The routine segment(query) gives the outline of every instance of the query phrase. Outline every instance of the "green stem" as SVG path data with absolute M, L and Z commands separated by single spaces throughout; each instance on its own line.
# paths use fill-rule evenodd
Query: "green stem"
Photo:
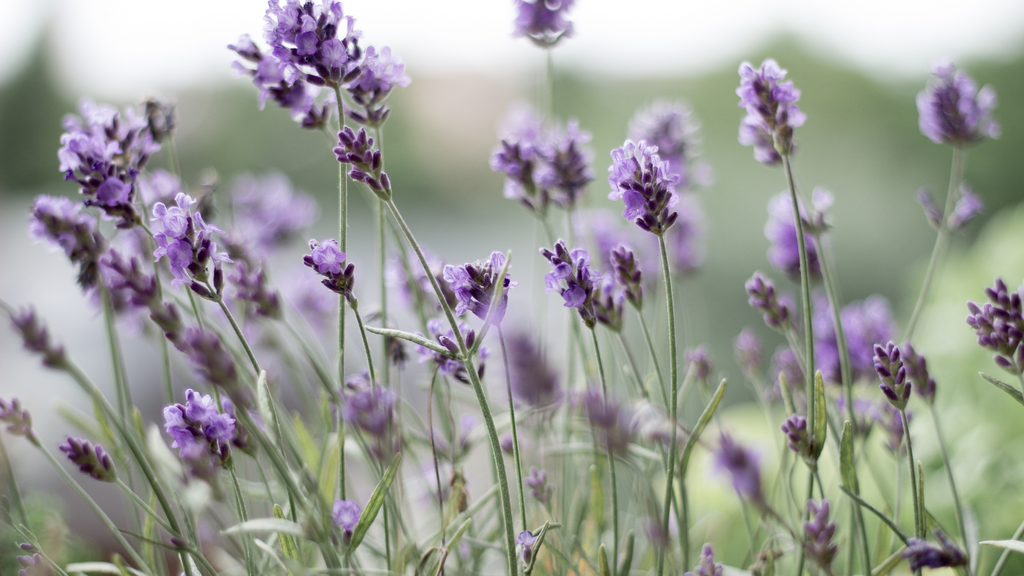
M 23 501 L 5 444 L 0 434 L 0 460 L 6 472 L 8 485 L 11 498 L 23 524 L 27 527 L 31 528 L 29 518 L 25 509 Z
M 619 554 L 619 514 L 618 497 L 615 462 L 611 442 L 608 442 L 606 447 L 609 464 L 609 468 L 612 498 L 613 528 L 613 564 L 617 566 Z M 590 329 L 594 346 L 602 388 L 603 402 L 609 402 L 605 373 L 595 328 L 591 327 Z M 670 490 L 667 494 L 667 503 L 669 506 L 672 493 Z M 668 531 L 663 532 L 667 535 Z
M 671 393 L 670 402 L 670 421 L 672 428 L 670 444 L 662 525 L 663 534 L 669 534 L 669 516 L 675 464 L 678 445 L 678 376 L 675 316 L 671 275 L 668 260 L 667 250 L 664 237 L 659 235 L 658 238 L 661 256 L 666 295 L 668 318 Z M 664 575 L 665 550 L 661 550 L 658 555 L 657 572 L 658 576 Z
M 508 398 L 511 427 L 511 431 L 513 442 L 513 453 L 516 471 L 518 495 L 523 531 L 527 531 L 527 518 L 522 473 L 522 466 L 519 445 L 515 412 L 514 403 L 512 395 L 511 380 L 506 344 L 501 326 L 498 324 L 497 328 L 504 366 L 506 382 L 506 390 Z
M 618 340 L 622 346 L 632 373 L 637 384 L 639 392 L 645 400 L 649 400 L 649 395 L 639 371 L 636 361 L 622 333 L 617 331 Z
M 346 164 L 338 162 L 339 223 L 338 240 L 340 251 L 347 253 L 347 225 L 348 203 L 348 180 L 346 172 Z M 344 382 L 345 376 L 345 344 L 344 340 L 345 328 L 345 299 L 344 295 L 339 295 L 338 332 L 338 351 L 337 355 L 338 365 L 339 382 Z M 339 134 L 345 126 L 344 109 L 344 101 L 340 86 L 335 85 L 334 90 L 336 97 L 338 117 L 337 127 Z
M 813 430 L 815 425 L 814 390 L 814 380 L 815 374 L 813 324 L 810 284 L 810 274 L 805 237 L 798 199 L 790 162 L 788 154 L 783 154 L 782 157 L 787 184 L 791 198 L 799 250 L 801 285 L 804 325 L 806 376 L 806 391 L 808 402 L 808 411 L 807 418 L 809 430 Z
M 915 525 L 915 536 L 920 539 L 924 538 L 924 520 L 918 495 L 917 471 L 913 454 L 909 425 L 905 409 L 900 408 L 900 412 L 904 434 L 906 441 L 910 469 L 911 491 L 913 498 Z
M 665 381 L 662 372 L 650 332 L 644 316 L 641 310 L 637 309 L 637 313 L 642 329 L 651 359 L 657 375 L 664 404 L 667 408 L 669 404 Z
M 942 259 L 948 245 L 949 238 L 948 219 L 955 205 L 956 193 L 962 179 L 966 152 L 961 145 L 954 145 L 950 177 L 943 215 L 923 283 L 916 302 L 903 339 L 905 341 L 910 340 L 915 329 L 921 313 L 939 261 Z
M 109 292 L 105 285 L 100 281 L 100 288 L 105 326 L 107 334 L 110 351 L 118 402 L 118 409 L 122 418 L 126 419 L 130 416 L 133 403 L 131 399 L 130 389 L 126 381 L 125 368 L 123 356 L 117 335 L 113 311 L 113 306 Z
M 962 504 L 958 494 L 946 445 L 939 422 L 937 413 L 933 403 L 928 402 L 929 410 L 931 414 L 934 427 L 944 465 L 954 502 L 954 509 L 961 538 L 965 545 L 965 549 L 969 556 L 969 551 L 967 545 L 967 536 L 963 513 Z M 970 574 L 969 568 L 967 573 Z
M 234 495 L 241 522 L 248 522 L 248 514 L 238 480 L 233 462 L 228 464 L 228 468 L 232 481 Z M 251 547 L 252 534 L 242 534 L 243 551 L 247 572 L 249 576 L 256 576 L 255 567 L 253 561 Z
M 371 350 L 361 316 L 358 310 L 358 303 L 354 296 L 349 299 L 349 305 L 352 309 L 357 322 L 358 328 L 364 347 L 371 384 L 375 385 L 379 384 L 376 375 Z
M 807 479 L 807 495 L 803 503 L 803 519 L 802 523 L 808 522 L 810 513 L 806 503 L 813 499 L 813 495 L 815 472 L 809 465 Z M 806 548 L 801 541 L 800 543 L 798 555 L 797 569 L 795 573 L 798 576 L 802 574 L 805 561 L 805 556 Z
M 550 47 L 545 49 L 546 55 L 546 80 L 548 91 L 548 111 L 548 118 L 553 124 L 555 117 L 555 110 L 556 106 L 555 95 L 555 79 L 552 49 Z
M 385 280 L 385 273 L 387 253 L 386 234 L 386 209 L 383 201 L 378 198 L 376 205 L 376 220 L 379 252 L 380 286 L 381 326 L 388 327 L 388 303 L 387 284 Z M 388 339 L 385 338 L 382 348 L 382 361 L 381 370 L 383 383 L 386 387 L 390 382 L 390 368 L 388 356 Z M 377 147 L 382 155 L 382 171 L 383 169 L 383 126 L 378 126 L 376 130 L 377 136 Z
M 179 534 L 174 533 L 169 524 L 161 517 L 140 497 L 126 484 L 120 478 L 116 478 L 116 482 L 123 492 L 133 500 L 137 506 L 151 517 L 173 536 L 181 537 Z
M 227 318 L 232 328 L 243 347 L 246 354 L 253 367 L 256 375 L 260 374 L 261 370 L 260 366 L 247 340 L 233 316 L 229 308 L 225 304 L 222 296 L 219 294 L 216 301 Z

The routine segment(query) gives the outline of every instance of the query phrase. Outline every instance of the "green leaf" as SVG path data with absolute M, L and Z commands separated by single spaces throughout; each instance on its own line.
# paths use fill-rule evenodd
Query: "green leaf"
M 361 514 L 358 522 L 353 531 L 352 537 L 346 554 L 350 556 L 361 543 L 384 503 L 387 492 L 390 488 L 397 474 L 402 457 L 400 452 L 385 472 L 382 478 L 376 487 Z
M 620 560 L 617 572 L 618 576 L 628 576 L 630 572 L 634 551 L 635 535 L 632 530 L 627 533 L 625 545 L 625 549 Z
M 70 573 L 96 574 L 113 575 L 117 576 L 121 574 L 121 571 L 116 564 L 105 562 L 82 562 L 69 564 L 65 566 L 65 570 Z M 144 573 L 129 567 L 125 567 L 128 572 L 136 576 L 146 576 Z
M 814 390 L 814 421 L 812 453 L 815 460 L 819 457 L 824 447 L 827 431 L 827 410 L 824 385 L 821 372 L 817 371 L 815 375 Z
M 980 544 L 1002 548 L 1024 554 L 1024 542 L 1016 540 L 999 540 L 997 541 L 989 540 L 987 541 L 981 541 Z
M 791 384 L 786 376 L 784 372 L 780 371 L 778 378 L 780 389 L 782 393 L 784 405 L 787 414 L 795 414 L 796 410 L 791 391 Z
M 286 519 L 276 518 L 259 518 L 246 521 L 223 530 L 221 534 L 228 535 L 239 533 L 260 532 L 276 532 L 279 534 L 286 534 L 294 536 L 303 537 L 305 533 L 301 525 Z
M 449 549 L 453 548 L 459 542 L 466 531 L 472 522 L 472 518 L 467 518 L 463 524 L 461 525 L 453 536 L 448 544 Z
M 903 560 L 902 553 L 905 548 L 900 548 L 887 558 L 878 566 L 871 570 L 871 576 L 884 576 L 890 572 Z
M 600 576 L 611 576 L 605 545 L 601 544 L 599 548 L 599 558 Z
M 982 372 L 978 372 L 980 376 L 987 381 L 1008 394 L 1019 403 L 1024 404 L 1024 397 L 1019 389 L 997 378 Z
M 449 350 L 436 342 L 419 335 L 399 330 L 375 327 L 371 326 L 365 326 L 366 330 L 372 333 L 388 337 L 403 339 L 425 347 L 453 359 L 459 359 Z
M 294 433 L 299 445 L 302 455 L 306 462 L 307 467 L 311 470 L 320 470 L 320 449 L 307 429 L 301 416 L 296 414 L 293 420 Z
M 726 379 L 723 379 L 720 383 L 709 403 L 705 408 L 685 445 L 683 451 L 680 467 L 680 478 L 682 478 L 686 471 L 691 453 L 700 436 L 712 418 L 726 390 Z
M 590 480 L 590 508 L 596 523 L 599 529 L 603 529 L 604 523 L 605 500 L 603 487 L 597 469 L 596 465 L 591 465 L 589 470 Z
M 842 481 L 845 486 L 855 493 L 859 493 L 859 487 L 854 460 L 854 441 L 851 422 L 845 420 L 842 433 L 840 447 L 840 462 Z
M 296 561 L 300 560 L 298 549 L 292 537 L 284 532 L 278 532 L 278 535 L 282 550 L 286 557 Z M 282 507 L 275 503 L 273 507 L 273 514 L 276 519 L 286 520 Z
M 260 415 L 265 425 L 265 433 L 272 443 L 276 445 L 278 443 L 277 438 L 278 424 L 276 418 L 276 413 L 273 408 L 265 370 L 261 370 L 257 383 L 258 406 Z

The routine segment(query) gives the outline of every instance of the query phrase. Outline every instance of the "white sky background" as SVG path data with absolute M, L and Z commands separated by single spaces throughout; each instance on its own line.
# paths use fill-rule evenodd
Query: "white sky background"
M 959 60 L 1012 54 L 1024 47 L 1024 1 L 1014 0 L 860 0 L 856 3 L 827 0 L 729 0 L 679 1 L 655 0 L 577 0 L 570 14 L 576 25 L 576 36 L 556 50 L 557 65 L 610 75 L 680 75 L 740 60 L 744 53 L 780 33 L 794 33 L 812 46 L 880 77 L 921 76 L 935 59 L 946 56 Z M 224 47 L 246 32 L 260 39 L 265 1 L 251 0 L 0 0 L 0 82 L 17 70 L 46 21 L 52 18 L 52 40 L 61 78 L 70 93 L 114 99 L 133 99 L 154 88 L 171 92 L 189 84 L 229 82 L 232 77 L 228 67 L 233 55 Z M 521 72 L 538 65 L 538 51 L 523 39 L 512 39 L 513 0 L 344 0 L 345 12 L 356 16 L 367 44 L 389 45 L 405 60 L 410 76 L 471 72 L 498 75 Z

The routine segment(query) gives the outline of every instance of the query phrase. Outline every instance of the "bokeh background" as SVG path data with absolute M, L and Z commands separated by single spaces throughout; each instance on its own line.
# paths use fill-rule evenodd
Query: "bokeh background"
M 909 315 L 934 237 L 914 199 L 919 186 L 944 194 L 952 152 L 919 134 L 915 100 L 935 59 L 952 57 L 982 85 L 992 84 L 1000 100 L 996 113 L 1004 135 L 970 150 L 965 179 L 986 202 L 986 214 L 953 241 L 953 255 L 936 285 L 935 303 L 920 330 L 939 382 L 952 390 L 939 401 L 955 413 L 947 437 L 986 537 L 1005 538 L 1019 520 L 1020 455 L 1001 457 L 1002 441 L 1022 433 L 1020 410 L 973 375 L 980 369 L 994 371 L 963 323 L 963 300 L 977 298 L 997 274 L 1016 287 L 1024 274 L 1024 220 L 1018 212 L 1024 169 L 1024 2 L 990 0 L 972 3 L 907 0 L 858 2 L 856 7 L 812 0 L 692 2 L 579 0 L 571 13 L 577 33 L 554 50 L 557 115 L 593 133 L 595 179 L 585 201 L 586 207 L 620 211 L 605 198 L 608 151 L 622 144 L 630 116 L 656 98 L 685 99 L 701 122 L 701 158 L 713 168 L 714 180 L 698 192 L 706 215 L 706 264 L 680 284 L 685 346 L 708 345 L 718 373 L 734 382 L 727 400 L 735 405 L 751 397 L 732 358 L 731 341 L 745 325 L 756 326 L 772 352 L 775 342 L 746 304 L 743 283 L 755 269 L 769 270 L 763 229 L 768 198 L 785 187 L 781 170 L 762 167 L 737 140 L 736 69 L 740 61 L 775 57 L 801 90 L 808 121 L 797 133 L 796 177 L 804 192 L 821 185 L 834 192 L 832 248 L 844 302 L 880 293 L 888 298 L 901 326 Z M 74 195 L 74 185 L 63 182 L 55 161 L 62 119 L 83 95 L 122 106 L 159 93 L 178 103 L 177 151 L 184 180 L 194 187 L 213 168 L 225 186 L 238 174 L 280 171 L 320 202 L 322 213 L 311 235 L 320 238 L 336 235 L 337 166 L 324 135 L 302 131 L 279 109 L 258 110 L 254 87 L 229 72 L 233 54 L 224 47 L 243 33 L 260 36 L 264 3 L 254 1 L 0 0 L 0 298 L 14 305 L 33 304 L 78 361 L 101 382 L 108 373 L 99 316 L 77 289 L 65 257 L 31 241 L 26 230 L 27 210 L 36 194 Z M 385 156 L 398 201 L 425 245 L 455 264 L 512 249 L 522 305 L 530 306 L 538 271 L 533 217 L 501 196 L 502 178 L 487 167 L 501 118 L 516 101 L 540 102 L 544 79 L 544 54 L 526 41 L 511 38 L 513 7 L 506 0 L 450 0 L 442 5 L 415 0 L 346 0 L 368 44 L 389 45 L 405 60 L 412 84 L 392 95 Z M 32 409 L 42 440 L 54 446 L 70 430 L 57 413 L 62 409 L 89 409 L 71 384 L 39 367 L 8 330 L 0 330 L 0 397 L 18 396 Z M 149 418 L 158 418 L 157 377 L 147 374 L 157 355 L 151 343 L 127 341 L 133 387 Z M 352 258 L 368 276 L 375 272 L 368 205 L 356 194 L 352 202 Z M 21 479 L 39 496 L 59 492 L 58 481 L 27 447 L 10 441 Z M 93 518 L 74 498 L 64 498 L 63 508 L 75 533 L 86 531 Z M 1002 423 L 966 411 L 970 404 L 1004 416 Z M 98 491 L 98 500 L 119 507 L 115 494 Z M 942 483 L 936 480 L 935 507 L 944 509 Z M 937 448 L 924 445 L 923 458 L 933 466 Z M 183 361 L 175 372 L 188 379 Z M 797 289 L 775 272 L 778 283 Z M 560 308 L 547 298 L 549 313 Z

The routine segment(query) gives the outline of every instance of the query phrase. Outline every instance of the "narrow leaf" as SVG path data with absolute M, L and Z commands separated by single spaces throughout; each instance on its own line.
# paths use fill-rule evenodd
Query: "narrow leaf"
M 972 509 L 968 506 L 964 506 L 964 526 L 966 534 L 964 535 L 967 545 L 970 561 L 970 574 L 977 574 L 979 558 L 979 550 L 980 528 L 978 520 Z
M 685 445 L 683 450 L 680 467 L 680 478 L 682 478 L 686 471 L 691 453 L 700 436 L 712 418 L 726 390 L 726 381 L 724 378 L 720 383 L 709 403 L 705 408 Z
M 874 514 L 890 529 L 895 533 L 900 540 L 906 544 L 908 540 L 907 536 L 902 532 L 892 519 L 888 518 L 885 514 L 857 495 L 844 486 L 838 487 L 846 494 L 861 506 Z
M 400 452 L 385 472 L 382 478 L 376 487 L 361 514 L 358 522 L 353 531 L 352 538 L 347 551 L 347 555 L 352 555 L 362 541 L 378 514 L 384 502 L 387 492 L 390 488 L 397 474 L 402 457 Z
M 293 420 L 293 425 L 296 439 L 297 439 L 302 455 L 306 462 L 307 467 L 311 470 L 320 470 L 320 449 L 306 427 L 302 417 L 296 414 Z
M 997 378 L 982 372 L 979 372 L 980 376 L 987 381 L 1008 394 L 1019 403 L 1024 404 L 1024 397 L 1019 389 Z
M 277 444 L 277 435 L 278 427 L 276 419 L 276 414 L 271 404 L 271 399 L 265 370 L 261 370 L 257 384 L 258 406 L 260 415 L 265 425 L 265 432 L 267 436 L 273 444 Z
M 265 554 L 276 562 L 279 566 L 290 574 L 291 572 L 282 560 L 277 554 L 276 550 L 272 546 L 257 538 L 253 538 L 253 541 L 257 548 L 260 548 Z
M 987 541 L 981 541 L 980 544 L 1002 548 L 1024 554 L 1024 542 L 1017 540 L 999 540 L 997 541 L 989 540 Z
M 841 472 L 843 484 L 848 488 L 855 493 L 859 493 L 859 487 L 854 460 L 854 441 L 851 422 L 845 420 L 842 433 L 840 446 Z
M 448 548 L 454 548 L 458 543 L 472 522 L 472 518 L 467 518 L 464 523 L 460 526 L 448 544 Z
M 619 562 L 618 568 L 617 572 L 618 576 L 628 576 L 630 572 L 633 557 L 635 540 L 635 535 L 633 531 L 629 531 L 626 536 L 625 549 Z
M 284 532 L 278 532 L 278 535 L 282 550 L 286 557 L 296 561 L 300 560 L 298 549 L 292 537 Z M 282 507 L 278 504 L 275 503 L 273 507 L 273 514 L 276 519 L 286 520 Z
M 900 548 L 887 558 L 878 566 L 871 570 L 871 576 L 885 576 L 890 572 L 903 560 L 902 553 L 905 548 Z
M 399 330 L 375 327 L 373 326 L 365 326 L 366 330 L 372 333 L 388 337 L 403 339 L 427 348 L 451 358 L 456 359 L 454 355 L 446 348 L 437 343 L 419 335 Z
M 98 574 L 115 575 L 122 574 L 118 566 L 112 563 L 104 562 L 83 562 L 69 564 L 65 566 L 65 570 L 70 573 Z M 125 567 L 128 572 L 136 576 L 146 576 L 144 573 L 129 567 Z
M 286 519 L 274 518 L 258 518 L 237 524 L 220 532 L 225 535 L 229 535 L 238 533 L 259 532 L 276 532 L 300 537 L 304 536 L 304 531 L 301 525 Z
M 827 432 L 827 411 L 824 384 L 821 372 L 817 371 L 815 375 L 814 390 L 814 423 L 812 452 L 815 459 L 819 457 L 823 449 Z
M 791 385 L 784 372 L 780 371 L 778 378 L 779 386 L 782 393 L 784 405 L 787 414 L 795 414 L 796 412 L 795 404 L 792 397 Z
M 604 523 L 604 519 L 605 501 L 604 492 L 597 469 L 596 465 L 591 465 L 589 470 L 590 480 L 590 508 L 596 523 L 599 529 L 603 529 Z
M 600 576 L 611 576 L 607 555 L 606 549 L 603 543 L 599 548 L 599 558 Z

